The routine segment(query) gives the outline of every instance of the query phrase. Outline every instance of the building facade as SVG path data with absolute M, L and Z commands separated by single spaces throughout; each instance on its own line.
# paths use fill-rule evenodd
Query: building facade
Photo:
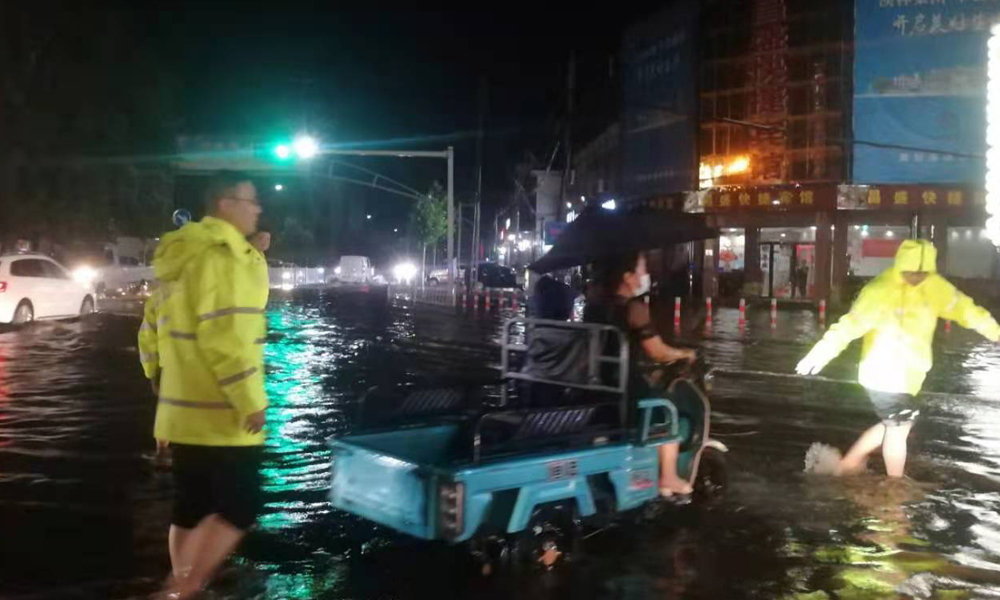
M 1000 11 L 1000 0 L 956 3 L 861 0 L 817 3 L 801 0 L 678 0 L 627 33 L 623 42 L 622 195 L 630 210 L 696 211 L 721 230 L 719 239 L 692 246 L 690 260 L 704 295 L 757 296 L 806 301 L 848 301 L 859 285 L 891 264 L 897 245 L 909 236 L 932 239 L 939 250 L 939 268 L 966 288 L 992 291 L 998 275 L 997 251 L 985 235 L 984 222 L 985 78 L 969 66 L 985 60 L 986 26 Z M 662 177 L 640 179 L 630 176 L 650 171 L 649 164 L 666 169 Z M 690 58 L 696 82 L 678 64 Z M 695 98 L 693 112 L 685 110 L 689 96 Z M 932 60 L 923 46 L 938 48 Z M 689 147 L 682 144 L 689 133 L 695 139 Z M 689 163 L 689 177 L 676 173 Z

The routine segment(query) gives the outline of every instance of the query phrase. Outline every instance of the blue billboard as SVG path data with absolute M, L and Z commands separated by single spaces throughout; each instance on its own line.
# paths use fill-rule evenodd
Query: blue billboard
M 986 42 L 989 28 L 1000 16 L 1000 0 L 855 0 L 854 143 L 853 179 L 860 183 L 963 183 L 982 186 L 985 170 L 984 159 L 973 156 L 985 153 Z
M 698 0 L 677 0 L 664 10 L 630 28 L 623 37 L 623 184 L 628 198 L 652 197 L 696 188 L 697 158 L 695 143 L 697 103 L 696 76 L 696 38 L 698 11 Z

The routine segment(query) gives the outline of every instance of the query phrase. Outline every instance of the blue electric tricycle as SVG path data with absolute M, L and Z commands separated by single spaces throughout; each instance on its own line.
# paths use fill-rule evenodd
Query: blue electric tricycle
M 630 399 L 626 388 L 629 377 L 628 346 L 621 331 L 611 326 L 512 318 L 505 324 L 502 337 L 502 388 L 499 406 L 486 407 L 477 394 L 458 388 L 414 391 L 400 398 L 370 396 L 362 401 L 360 422 L 352 432 L 333 440 L 332 506 L 421 539 L 465 544 L 486 563 L 517 568 L 547 568 L 570 558 L 584 525 L 624 513 L 636 514 L 658 501 L 659 445 L 680 441 L 678 473 L 695 486 L 695 497 L 717 487 L 725 476 L 721 460 L 725 447 L 709 438 L 710 405 L 696 377 L 675 378 L 661 398 Z M 539 380 L 515 369 L 535 327 L 565 328 L 586 339 L 587 381 L 583 383 Z M 564 388 L 569 405 L 537 408 L 516 408 L 517 388 L 538 383 Z

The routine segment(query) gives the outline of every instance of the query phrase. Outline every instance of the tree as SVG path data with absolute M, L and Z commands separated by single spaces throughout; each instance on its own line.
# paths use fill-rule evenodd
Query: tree
M 411 234 L 422 246 L 421 282 L 426 279 L 424 274 L 426 261 L 426 251 L 428 245 L 433 245 L 446 235 L 448 224 L 448 210 L 446 193 L 439 182 L 435 182 L 431 187 L 427 195 L 420 198 L 417 202 L 411 214 Z

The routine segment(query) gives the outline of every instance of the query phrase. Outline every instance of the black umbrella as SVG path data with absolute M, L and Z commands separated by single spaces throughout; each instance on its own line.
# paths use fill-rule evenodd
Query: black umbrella
M 529 267 L 533 272 L 544 273 L 599 261 L 637 251 L 663 247 L 679 243 L 718 237 L 718 230 L 705 226 L 702 217 L 685 213 L 670 213 L 664 212 L 623 214 L 602 209 L 584 213 L 562 231 L 551 250 Z

